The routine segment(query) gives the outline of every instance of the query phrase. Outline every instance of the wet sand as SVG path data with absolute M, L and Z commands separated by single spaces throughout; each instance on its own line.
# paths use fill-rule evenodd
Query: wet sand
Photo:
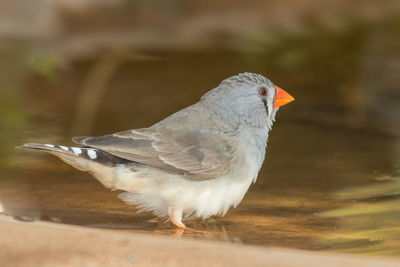
M 319 266 L 323 263 L 325 267 L 334 266 L 400 266 L 400 261 L 392 258 L 379 258 L 329 253 L 323 253 L 277 248 L 273 247 L 267 248 L 213 241 L 197 240 L 186 238 L 160 236 L 137 233 L 98 229 L 45 222 L 20 222 L 6 216 L 0 216 L 0 261 L 3 266 L 97 266 L 224 266 Z

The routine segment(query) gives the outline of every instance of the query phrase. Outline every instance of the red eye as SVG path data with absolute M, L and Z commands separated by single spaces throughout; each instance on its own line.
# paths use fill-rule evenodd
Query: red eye
M 260 88 L 259 91 L 259 95 L 262 96 L 266 96 L 267 94 L 267 90 L 264 88 Z

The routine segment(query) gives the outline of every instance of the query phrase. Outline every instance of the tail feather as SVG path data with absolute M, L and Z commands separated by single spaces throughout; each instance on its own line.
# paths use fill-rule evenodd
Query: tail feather
M 70 159 L 79 158 L 88 160 L 93 161 L 99 163 L 103 165 L 113 165 L 126 163 L 130 161 L 128 161 L 110 154 L 104 151 L 93 148 L 87 147 L 71 147 L 59 145 L 47 144 L 32 143 L 28 143 L 16 148 L 26 149 L 39 150 L 48 152 L 53 154 L 59 157 L 63 160 L 67 158 Z M 72 165 L 71 162 L 66 162 L 68 163 Z M 82 169 L 81 167 L 77 169 Z
M 132 162 L 112 155 L 104 151 L 89 147 L 71 147 L 48 144 L 27 143 L 17 148 L 39 150 L 48 152 L 58 157 L 63 161 L 82 171 L 87 171 L 90 173 L 100 182 L 106 187 L 111 189 L 115 189 L 115 176 L 114 167 L 119 164 L 133 163 Z
M 74 142 L 78 144 L 81 144 L 84 139 L 88 138 L 88 136 L 75 136 L 77 137 L 73 137 L 72 140 Z

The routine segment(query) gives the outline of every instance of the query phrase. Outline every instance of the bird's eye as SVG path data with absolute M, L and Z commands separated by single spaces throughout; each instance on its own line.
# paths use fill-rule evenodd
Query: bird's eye
M 259 95 L 262 96 L 266 96 L 267 95 L 267 91 L 266 88 L 260 88 L 259 91 Z

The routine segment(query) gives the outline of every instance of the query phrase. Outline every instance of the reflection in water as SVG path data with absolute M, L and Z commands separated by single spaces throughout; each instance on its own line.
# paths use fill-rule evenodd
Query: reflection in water
M 336 250 L 351 252 L 379 254 L 398 254 L 400 243 L 399 225 L 400 217 L 400 177 L 397 178 L 378 182 L 366 186 L 360 187 L 350 188 L 337 192 L 333 197 L 338 200 L 347 202 L 346 207 L 321 213 L 321 216 L 328 218 L 335 218 L 337 221 L 337 231 L 324 237 L 321 243 L 332 247 Z
M 176 233 L 170 225 L 154 220 L 148 213 L 137 213 L 135 208 L 122 203 L 116 196 L 120 192 L 110 192 L 95 181 L 89 174 L 80 172 L 47 155 L 15 151 L 14 146 L 33 141 L 66 145 L 72 133 L 82 135 L 101 135 L 126 129 L 145 127 L 194 102 L 223 78 L 239 72 L 249 71 L 263 74 L 296 96 L 296 102 L 282 109 L 270 137 L 266 161 L 256 184 L 252 186 L 239 207 L 230 210 L 226 216 L 212 221 L 188 222 L 188 227 L 219 233 L 209 236 L 185 231 L 184 236 L 207 238 L 261 245 L 272 245 L 319 250 L 340 250 L 363 253 L 382 253 L 399 255 L 398 179 L 376 182 L 376 177 L 396 177 L 399 154 L 400 127 L 389 114 L 399 114 L 398 81 L 398 67 L 385 67 L 385 73 L 381 73 L 381 65 L 375 63 L 384 55 L 384 61 L 397 60 L 393 50 L 384 48 L 398 41 L 399 24 L 395 22 L 393 27 L 381 36 L 385 41 L 378 47 L 368 40 L 377 33 L 364 27 L 355 27 L 352 31 L 337 33 L 318 31 L 309 36 L 287 36 L 275 45 L 265 45 L 264 53 L 237 52 L 221 49 L 199 52 L 182 51 L 154 52 L 150 59 L 115 61 L 108 71 L 101 68 L 101 60 L 94 58 L 75 62 L 69 69 L 46 71 L 57 75 L 50 79 L 26 69 L 26 62 L 10 56 L 27 54 L 24 47 L 14 47 L 9 56 L 16 74 L 14 78 L 27 84 L 13 83 L 0 93 L 0 101 L 9 105 L 0 105 L 2 130 L 0 134 L 0 199 L 5 213 L 23 220 L 43 220 L 103 228 L 171 235 Z M 83 111 L 84 104 L 78 104 L 83 88 L 92 88 L 97 76 L 105 73 L 100 87 L 86 92 L 98 91 L 98 98 L 81 121 L 76 119 L 76 105 Z M 386 78 L 384 82 L 377 83 L 376 75 Z

